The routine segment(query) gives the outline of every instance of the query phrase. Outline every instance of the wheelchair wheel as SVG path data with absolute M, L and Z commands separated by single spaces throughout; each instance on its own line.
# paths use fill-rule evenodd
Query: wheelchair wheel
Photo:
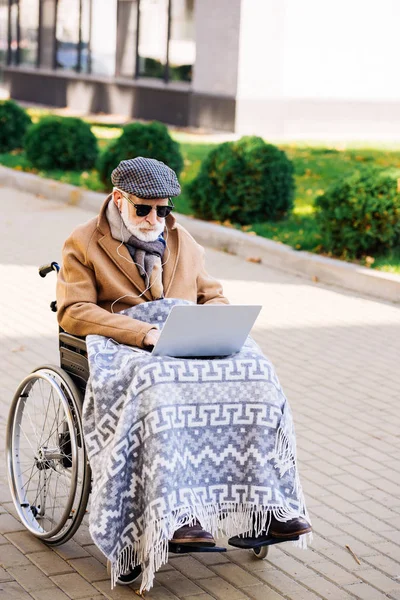
M 130 585 L 134 583 L 140 576 L 142 572 L 141 566 L 138 565 L 132 568 L 128 567 L 125 573 L 119 576 L 116 581 L 116 585 Z M 111 562 L 107 559 L 107 573 L 111 578 Z
M 85 513 L 91 486 L 90 470 L 83 439 L 81 416 L 81 395 L 70 377 L 59 367 L 48 365 L 38 368 L 27 376 L 20 384 L 14 396 L 8 417 L 6 446 L 9 483 L 16 509 L 23 524 L 34 535 L 50 545 L 62 544 L 72 537 L 78 528 Z
M 266 546 L 257 547 L 252 549 L 251 551 L 256 558 L 261 560 L 267 557 L 269 550 L 269 546 L 265 545 Z

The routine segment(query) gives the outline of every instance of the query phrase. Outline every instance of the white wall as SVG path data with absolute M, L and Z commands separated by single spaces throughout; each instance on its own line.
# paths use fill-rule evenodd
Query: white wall
M 400 79 L 398 66 L 400 59 L 399 29 L 400 25 L 400 0 L 277 0 L 285 3 L 285 22 L 282 37 L 284 52 L 284 78 L 283 95 L 288 98 L 322 98 L 356 100 L 387 100 L 400 99 Z
M 400 136 L 400 77 L 398 65 L 400 61 L 400 0 L 242 0 L 236 114 L 236 132 L 241 133 L 254 133 L 265 136 L 304 137 L 333 137 L 366 138 L 370 137 L 395 138 Z
M 239 46 L 239 61 L 237 97 L 242 98 L 274 98 L 281 97 L 284 83 L 284 41 L 283 37 L 285 12 L 284 0 L 242 0 Z
M 279 135 L 283 127 L 283 118 L 281 102 L 284 83 L 284 45 L 283 41 L 284 23 L 284 0 L 242 0 L 240 36 L 239 41 L 239 57 L 236 111 L 236 131 L 240 133 L 253 133 L 261 135 Z
M 389 100 L 400 99 L 400 77 L 399 73 L 400 51 L 400 0 L 242 0 L 239 55 L 238 98 L 288 98 L 364 100 Z

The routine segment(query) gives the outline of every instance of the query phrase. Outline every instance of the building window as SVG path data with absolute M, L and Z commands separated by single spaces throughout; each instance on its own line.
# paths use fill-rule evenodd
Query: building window
M 192 81 L 192 70 L 195 60 L 194 10 L 194 0 L 172 0 L 171 5 L 170 28 L 169 50 L 168 54 L 169 62 L 169 77 L 171 80 Z
M 80 52 L 79 71 L 86 73 L 90 73 L 90 47 L 91 25 L 91 0 L 81 0 L 80 27 Z
M 19 25 L 20 29 L 19 40 L 19 64 L 26 66 L 36 67 L 38 60 L 38 34 L 39 12 L 39 0 L 20 0 L 19 5 Z
M 168 0 L 140 0 L 139 9 L 139 31 L 138 54 L 138 76 L 152 77 L 164 79 L 166 76 L 168 34 L 168 11 L 169 5 Z
M 116 32 L 117 18 L 117 4 L 116 0 L 92 0 L 91 46 L 91 73 L 99 75 L 111 76 L 115 75 Z
M 192 70 L 195 59 L 194 10 L 194 0 L 139 0 L 139 22 L 138 61 L 137 76 L 154 77 L 166 80 L 192 81 Z
M 0 0 L 0 27 L 4 25 L 7 35 L 0 37 L 0 63 L 5 60 L 10 65 L 38 66 L 106 76 L 135 77 L 150 77 L 168 81 L 191 81 L 195 55 L 194 16 L 194 0 L 8 0 L 8 6 Z
M 79 27 L 79 0 L 58 0 L 57 9 L 56 38 L 56 68 L 68 70 L 78 70 Z
M 89 72 L 90 13 L 91 5 L 90 0 L 58 0 L 57 7 L 56 30 L 56 68 L 81 72 Z

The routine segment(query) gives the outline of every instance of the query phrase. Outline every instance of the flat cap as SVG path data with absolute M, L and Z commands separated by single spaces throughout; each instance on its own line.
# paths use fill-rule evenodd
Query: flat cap
M 121 161 L 117 167 L 112 171 L 111 180 L 113 185 L 128 193 L 144 199 L 149 199 L 175 197 L 181 193 L 181 189 L 176 174 L 172 169 L 162 162 L 154 159 L 141 157 Z

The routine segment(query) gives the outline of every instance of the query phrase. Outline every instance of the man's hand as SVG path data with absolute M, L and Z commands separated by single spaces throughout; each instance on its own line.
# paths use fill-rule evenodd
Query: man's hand
M 143 342 L 144 346 L 155 346 L 155 345 L 158 340 L 160 336 L 160 331 L 156 329 L 151 329 L 146 335 Z

